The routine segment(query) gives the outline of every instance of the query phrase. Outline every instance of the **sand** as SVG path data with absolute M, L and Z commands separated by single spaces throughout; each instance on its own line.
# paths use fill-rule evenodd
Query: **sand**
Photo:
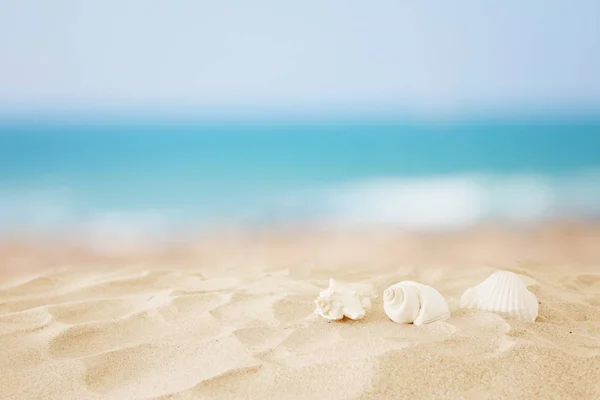
M 0 280 L 0 399 L 407 399 L 600 399 L 600 228 L 563 227 L 516 232 L 483 228 L 458 234 L 414 235 L 386 231 L 258 233 L 249 237 L 241 235 L 201 238 L 193 246 L 117 255 L 96 254 L 66 246 L 45 248 L 13 243 L 2 247 L 2 274 Z M 521 274 L 540 301 L 540 314 L 535 324 L 506 319 L 492 313 L 456 309 L 461 293 L 500 268 Z M 389 285 L 406 278 L 434 286 L 448 299 L 452 312 L 451 319 L 425 326 L 401 325 L 390 322 L 382 311 L 381 292 Z M 330 276 L 376 296 L 372 311 L 361 321 L 328 322 L 313 313 L 315 296 L 326 287 Z

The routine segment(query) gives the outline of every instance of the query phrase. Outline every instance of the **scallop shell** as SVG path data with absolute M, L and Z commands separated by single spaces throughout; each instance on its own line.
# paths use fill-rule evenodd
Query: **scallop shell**
M 536 296 L 528 290 L 526 285 L 517 274 L 509 271 L 498 271 L 490 276 L 480 284 L 465 291 L 461 298 L 461 308 L 473 308 L 481 310 L 493 312 L 501 315 L 533 322 L 538 317 L 538 302 Z
M 328 289 L 321 291 L 318 297 L 315 301 L 316 306 L 315 313 L 328 320 L 340 320 L 346 317 L 350 319 L 357 320 L 364 318 L 367 312 L 371 307 L 371 302 L 369 298 L 361 295 L 355 291 L 339 283 L 335 279 L 330 279 Z
M 391 320 L 397 323 L 404 323 L 418 325 L 444 320 L 450 317 L 450 311 L 447 303 L 441 294 L 435 288 L 413 281 L 403 281 L 389 287 L 383 293 L 384 311 Z

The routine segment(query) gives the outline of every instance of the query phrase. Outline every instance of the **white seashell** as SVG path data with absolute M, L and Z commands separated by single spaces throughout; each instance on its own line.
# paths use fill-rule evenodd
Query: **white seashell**
M 461 298 L 461 308 L 473 308 L 481 310 L 493 312 L 507 317 L 511 317 L 533 322 L 538 317 L 538 302 L 536 296 L 528 290 L 526 285 L 517 274 L 509 271 L 498 271 L 490 276 L 481 283 L 465 291 Z
M 435 289 L 429 286 L 413 281 L 403 281 L 387 288 L 383 293 L 384 310 L 388 317 L 393 321 L 397 323 L 404 323 L 418 325 L 444 320 L 450 317 L 450 311 L 447 303 L 441 294 Z
M 344 316 L 351 319 L 356 320 L 364 318 L 367 312 L 371 307 L 371 303 L 370 299 L 359 294 L 355 291 L 338 283 L 335 279 L 330 279 L 328 290 L 321 291 L 318 297 L 315 301 L 316 306 L 315 313 L 329 320 L 341 320 Z

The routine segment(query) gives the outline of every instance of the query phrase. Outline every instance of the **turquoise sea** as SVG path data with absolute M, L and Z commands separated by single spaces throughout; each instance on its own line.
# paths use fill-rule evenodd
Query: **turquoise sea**
M 186 229 L 208 229 L 215 226 L 290 225 L 306 224 L 331 225 L 384 224 L 409 229 L 433 229 L 461 227 L 478 222 L 524 222 L 554 219 L 597 219 L 600 215 L 600 120 L 511 120 L 503 119 L 429 124 L 381 121 L 233 123 L 132 121 L 16 122 L 0 124 L 0 223 L 4 233 L 24 232 L 53 233 L 61 230 L 83 229 L 87 234 L 110 238 L 114 231 L 132 236 Z

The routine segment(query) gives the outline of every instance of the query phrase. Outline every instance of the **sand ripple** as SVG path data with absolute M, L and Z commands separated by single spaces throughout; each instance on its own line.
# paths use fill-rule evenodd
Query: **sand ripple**
M 540 300 L 540 318 L 535 324 L 508 320 L 491 313 L 455 309 L 455 304 L 463 290 L 495 269 L 486 267 L 455 271 L 443 267 L 395 269 L 372 278 L 353 269 L 347 280 L 360 276 L 362 288 L 376 294 L 398 279 L 417 279 L 437 287 L 454 305 L 453 316 L 447 321 L 419 327 L 393 324 L 383 314 L 380 298 L 374 299 L 373 310 L 363 321 L 328 322 L 314 315 L 312 302 L 319 290 L 327 285 L 327 279 L 307 280 L 287 269 L 232 278 L 190 269 L 61 271 L 4 282 L 0 290 L 0 397 L 38 399 L 218 399 L 237 398 L 278 399 L 315 398 L 338 399 L 440 398 L 600 398 L 600 275 L 567 267 L 551 275 L 541 267 L 518 266 L 514 271 L 524 275 Z M 342 268 L 336 277 L 345 278 Z

